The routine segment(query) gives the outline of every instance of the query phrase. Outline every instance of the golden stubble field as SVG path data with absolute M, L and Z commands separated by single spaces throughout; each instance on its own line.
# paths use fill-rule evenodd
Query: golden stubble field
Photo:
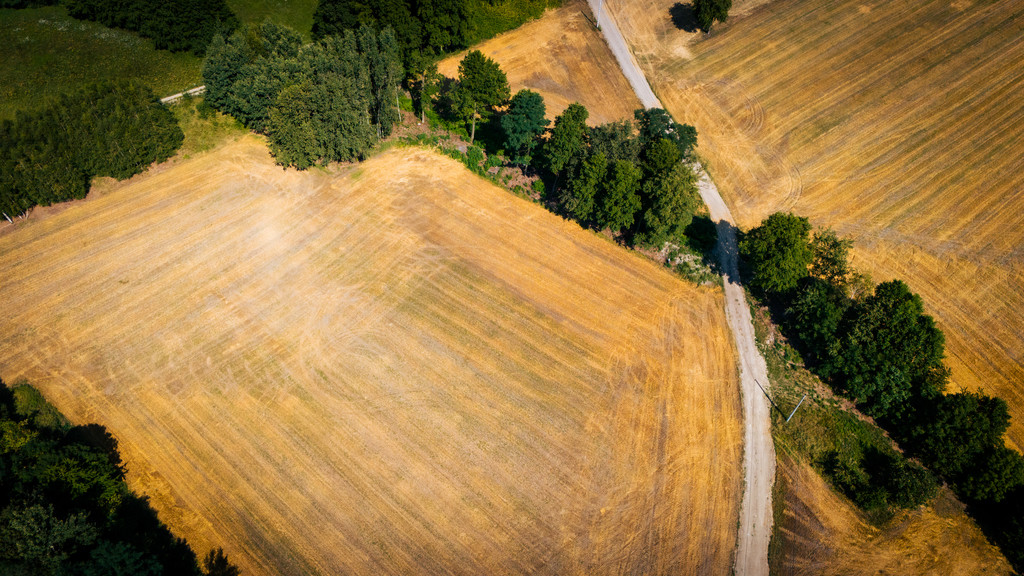
M 687 284 L 646 260 L 473 176 L 454 161 L 422 149 L 394 149 L 355 167 L 300 173 L 274 166 L 261 140 L 250 135 L 212 152 L 166 166 L 0 234 L 0 377 L 9 382 L 25 376 L 74 421 L 105 423 L 121 442 L 132 486 L 146 494 L 174 530 L 202 550 L 221 544 L 247 575 L 296 574 L 728 573 L 736 537 L 741 445 L 737 375 L 720 290 Z
M 544 97 L 548 118 L 554 118 L 573 102 L 582 103 L 589 111 L 588 124 L 594 125 L 624 119 L 632 119 L 634 110 L 642 107 L 619 68 L 603 38 L 591 22 L 589 9 L 584 0 L 569 0 L 560 8 L 549 10 L 540 18 L 473 47 L 496 61 L 506 73 L 513 93 L 524 88 L 534 90 Z M 458 77 L 458 65 L 465 53 L 449 57 L 438 64 L 439 72 L 451 78 Z
M 881 528 L 869 524 L 849 501 L 835 492 L 809 465 L 781 455 L 776 480 L 784 485 L 786 511 L 776 531 L 785 548 L 772 565 L 772 573 L 782 576 L 825 575 L 841 576 L 889 574 L 940 575 L 1008 575 L 1013 573 L 1007 561 L 993 545 L 989 544 L 980 530 L 966 515 L 947 489 L 943 489 L 931 505 L 914 510 L 899 512 L 894 519 Z
M 1024 74 L 1024 4 L 1011 0 L 890 2 L 854 0 L 787 0 L 738 2 L 729 21 L 707 38 L 676 29 L 668 13 L 674 0 L 610 1 L 606 2 L 631 42 L 655 89 L 673 114 L 699 128 L 701 153 L 742 227 L 753 226 L 774 210 L 793 210 L 856 240 L 855 263 L 879 281 L 900 277 L 925 298 L 927 310 L 936 317 L 947 336 L 947 361 L 954 373 L 953 387 L 983 388 L 1008 400 L 1015 419 L 1008 441 L 1018 449 L 1024 448 Z

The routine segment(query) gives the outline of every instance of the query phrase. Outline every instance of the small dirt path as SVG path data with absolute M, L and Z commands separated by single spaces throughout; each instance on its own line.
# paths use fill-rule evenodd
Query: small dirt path
M 727 321 L 733 334 L 739 361 L 744 419 L 744 491 L 740 509 L 739 528 L 734 573 L 741 576 L 767 576 L 769 572 L 767 556 L 773 521 L 771 497 L 775 471 L 775 454 L 770 429 L 770 408 L 766 395 L 769 384 L 766 365 L 756 346 L 751 314 L 739 276 L 738 251 L 735 222 L 713 181 L 700 169 L 699 193 L 710 211 L 711 219 L 718 224 L 718 257 L 722 269 Z M 613 18 L 606 12 L 599 12 L 599 0 L 588 0 L 604 35 L 624 74 L 645 107 L 662 107 L 629 49 Z

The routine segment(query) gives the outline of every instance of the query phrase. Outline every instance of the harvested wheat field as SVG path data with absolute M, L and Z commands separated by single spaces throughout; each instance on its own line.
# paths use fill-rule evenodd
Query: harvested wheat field
M 807 465 L 782 455 L 779 460 L 777 481 L 785 488 L 785 513 L 774 537 L 781 539 L 781 550 L 773 560 L 772 573 L 782 576 L 907 574 L 926 575 L 1012 575 L 1011 567 L 995 547 L 988 543 L 979 529 L 965 514 L 962 507 L 945 488 L 932 505 L 900 513 L 882 528 L 875 527 L 865 521 L 850 501 L 838 495 Z
M 1015 422 L 1009 433 L 1010 444 L 1024 450 L 1024 188 L 1024 4 L 1013 0 L 896 2 L 836 0 L 738 2 L 728 22 L 706 37 L 676 29 L 669 12 L 674 0 L 608 1 L 664 103 L 677 117 L 698 127 L 701 154 L 709 160 L 710 170 L 741 226 L 753 226 L 774 210 L 793 210 L 856 240 L 855 265 L 870 272 L 876 281 L 900 277 L 920 294 L 946 334 L 948 362 L 953 371 L 953 387 L 982 388 L 1009 401 Z
M 587 124 L 594 125 L 633 117 L 634 110 L 642 107 L 617 65 L 608 47 L 592 22 L 589 10 L 583 0 L 571 0 L 559 8 L 547 11 L 543 17 L 473 47 L 496 61 L 506 73 L 513 93 L 526 87 L 544 96 L 548 117 L 553 119 L 574 101 L 583 104 L 590 113 Z M 464 52 L 441 61 L 438 67 L 443 76 L 458 77 L 458 65 L 463 57 Z
M 73 421 L 105 423 L 121 442 L 133 487 L 150 496 L 166 522 L 201 550 L 221 544 L 247 575 L 304 574 L 728 573 L 736 539 L 741 443 L 737 374 L 719 290 L 686 284 L 659 267 L 476 177 L 452 160 L 422 149 L 394 149 L 354 167 L 301 173 L 274 166 L 261 139 L 250 135 L 210 153 L 164 168 L 0 235 L 0 291 L 6 309 L 0 321 L 0 374 L 7 382 L 26 376 Z

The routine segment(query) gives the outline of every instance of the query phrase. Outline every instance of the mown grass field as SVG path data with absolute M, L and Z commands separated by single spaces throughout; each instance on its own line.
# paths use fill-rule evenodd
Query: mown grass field
M 507 75 L 513 92 L 526 88 L 536 91 L 544 97 L 548 116 L 552 119 L 577 100 L 590 111 L 588 122 L 592 125 L 633 117 L 633 110 L 642 107 L 628 83 L 622 75 L 603 38 L 589 19 L 589 10 L 583 0 L 571 0 L 559 8 L 548 10 L 542 17 L 473 47 L 498 62 Z M 461 53 L 447 58 L 439 64 L 439 72 L 453 78 L 458 77 L 458 65 L 465 54 Z
M 154 49 L 151 41 L 133 33 L 71 18 L 61 6 L 30 9 L 0 9 L 0 44 L 3 48 L 3 58 L 0 67 L 0 120 L 13 118 L 17 110 L 34 109 L 50 98 L 92 82 L 121 78 L 135 78 L 150 86 L 158 96 L 166 96 L 200 84 L 202 60 L 189 54 L 173 53 Z
M 105 423 L 121 442 L 133 487 L 149 495 L 164 519 L 199 550 L 222 545 L 247 574 L 728 573 L 736 537 L 741 444 L 737 375 L 720 290 L 687 284 L 661 268 L 472 175 L 453 160 L 422 149 L 396 148 L 355 167 L 300 173 L 274 166 L 260 138 L 247 136 L 205 153 L 160 167 L 123 185 L 105 184 L 87 199 L 0 230 L 0 377 L 9 382 L 25 376 L 73 421 Z
M 953 370 L 953 387 L 982 388 L 1009 401 L 1015 420 L 1008 439 L 1019 450 L 1024 444 L 1024 207 L 1024 4 L 1010 0 L 986 2 L 925 0 L 920 2 L 806 1 L 737 2 L 731 18 L 707 37 L 677 30 L 669 14 L 672 0 L 608 1 L 608 5 L 637 52 L 657 92 L 675 116 L 696 126 L 700 134 L 700 151 L 741 225 L 750 227 L 775 210 L 793 210 L 856 240 L 856 265 L 871 273 L 876 281 L 902 277 L 920 295 L 947 335 L 947 361 Z

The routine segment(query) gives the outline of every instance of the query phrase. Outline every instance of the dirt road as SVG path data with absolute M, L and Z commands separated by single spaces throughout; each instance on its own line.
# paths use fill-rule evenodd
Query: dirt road
M 738 278 L 738 248 L 734 220 L 715 185 L 703 172 L 699 184 L 699 192 L 718 227 L 718 251 L 723 273 L 726 314 L 738 353 L 745 425 L 744 434 L 744 491 L 740 511 L 740 527 L 735 560 L 735 573 L 739 575 L 768 576 L 767 552 L 772 528 L 771 492 L 775 473 L 775 453 L 770 431 L 770 408 L 762 387 L 769 388 L 766 365 L 756 346 L 750 311 Z M 662 107 L 628 48 L 613 18 L 606 11 L 599 12 L 599 0 L 588 0 L 607 41 L 623 72 L 645 107 Z

